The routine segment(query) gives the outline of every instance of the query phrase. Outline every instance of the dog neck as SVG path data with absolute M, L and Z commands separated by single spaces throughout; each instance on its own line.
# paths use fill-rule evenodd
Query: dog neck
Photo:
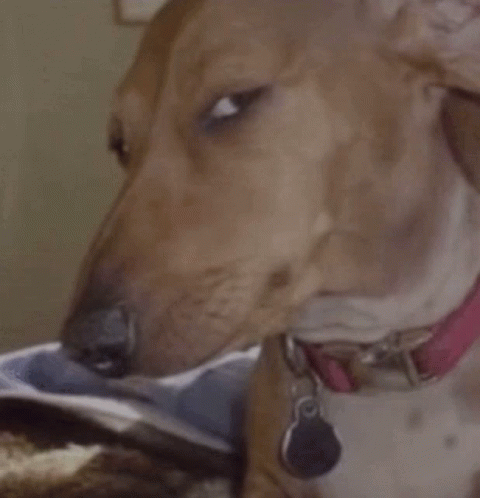
M 310 366 L 326 386 L 337 392 L 352 392 L 366 386 L 389 388 L 397 388 L 403 384 L 398 382 L 399 374 L 405 381 L 402 386 L 417 387 L 427 382 L 441 378 L 453 369 L 472 345 L 480 336 L 480 277 L 461 306 L 449 314 L 446 318 L 430 327 L 404 331 L 394 331 L 379 339 L 375 334 L 373 341 L 353 342 L 345 339 L 342 333 L 333 340 L 331 339 L 318 344 L 300 342 Z

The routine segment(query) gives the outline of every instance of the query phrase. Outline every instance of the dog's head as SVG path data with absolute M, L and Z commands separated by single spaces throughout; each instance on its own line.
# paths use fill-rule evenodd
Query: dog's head
M 475 166 L 471 153 L 476 144 L 473 131 L 461 127 L 464 119 L 474 120 L 476 102 L 457 92 L 448 97 L 448 88 L 474 93 L 480 89 L 480 20 L 471 15 L 462 26 L 451 26 L 432 15 L 436 9 L 408 8 L 387 16 L 377 1 L 357 6 L 357 1 L 175 0 L 154 19 L 143 38 L 136 60 L 116 92 L 109 136 L 127 175 L 124 187 L 102 226 L 84 262 L 72 308 L 63 332 L 63 341 L 77 358 L 108 374 L 124 372 L 127 359 L 131 369 L 150 374 L 169 373 L 190 367 L 228 348 L 239 347 L 290 327 L 309 302 L 322 307 L 312 327 L 328 332 L 333 327 L 358 340 L 369 331 L 425 325 L 443 317 L 463 299 L 480 270 L 480 203 L 473 185 Z

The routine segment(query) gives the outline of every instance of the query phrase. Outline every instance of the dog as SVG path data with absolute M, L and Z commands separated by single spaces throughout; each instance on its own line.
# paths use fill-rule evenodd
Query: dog
M 87 253 L 62 334 L 63 345 L 72 357 L 103 375 L 165 375 L 188 369 L 229 351 L 263 341 L 262 355 L 252 381 L 246 420 L 247 466 L 243 496 L 322 496 L 326 498 L 454 498 L 480 496 L 480 347 L 475 326 L 480 266 L 480 171 L 477 156 L 480 128 L 480 16 L 476 3 L 448 1 L 391 2 L 379 0 L 176 0 L 160 11 L 148 27 L 132 66 L 115 92 L 109 128 L 110 143 L 126 173 L 125 185 Z M 298 379 L 284 351 L 285 334 L 293 340 L 293 351 L 307 362 L 320 394 L 322 414 L 343 449 L 338 463 L 323 477 L 303 479 L 287 468 L 278 452 L 287 427 L 295 422 L 292 410 Z

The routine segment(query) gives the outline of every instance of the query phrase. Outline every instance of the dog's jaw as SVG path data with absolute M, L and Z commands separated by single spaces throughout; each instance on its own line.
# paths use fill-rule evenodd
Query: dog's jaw
M 451 198 L 444 221 L 442 233 L 433 252 L 425 273 L 425 278 L 420 279 L 417 284 L 404 291 L 382 298 L 338 297 L 313 297 L 301 311 L 292 329 L 296 337 L 307 342 L 322 342 L 336 340 L 367 342 L 378 341 L 393 331 L 397 331 L 425 327 L 437 323 L 460 306 L 473 286 L 480 272 L 480 231 L 475 220 L 471 219 L 474 206 L 479 204 L 476 192 L 459 176 Z

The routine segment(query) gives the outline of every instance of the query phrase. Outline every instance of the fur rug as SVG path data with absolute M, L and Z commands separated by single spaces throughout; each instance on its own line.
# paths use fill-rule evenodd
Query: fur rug
M 131 442 L 122 441 L 80 421 L 61 419 L 51 415 L 23 410 L 0 410 L 0 497 L 5 498 L 205 498 L 231 498 L 234 494 L 233 469 L 208 468 L 198 465 L 194 468 L 169 456 L 155 454 L 135 447 Z
M 127 497 L 144 498 L 175 497 L 190 498 L 225 498 L 231 496 L 231 483 L 226 478 L 199 478 L 136 450 L 129 449 L 119 446 L 111 447 L 100 445 L 87 446 L 72 444 L 67 444 L 64 448 L 50 449 L 40 448 L 25 437 L 6 432 L 0 432 L 0 497 L 5 498 L 115 498 Z
M 222 498 L 230 496 L 230 484 L 227 479 L 215 478 L 202 480 L 196 479 L 183 470 L 168 468 L 164 464 L 138 451 L 120 447 L 94 446 L 85 446 L 69 444 L 64 449 L 40 449 L 24 437 L 4 432 L 0 434 L 0 495 L 4 498 L 115 498 L 127 497 L 144 498 L 172 497 L 193 498 Z

